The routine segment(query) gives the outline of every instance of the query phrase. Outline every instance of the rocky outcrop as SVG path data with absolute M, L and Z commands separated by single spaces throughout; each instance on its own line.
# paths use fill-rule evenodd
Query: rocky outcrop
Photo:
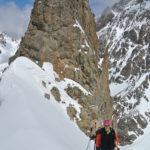
M 101 66 L 102 68 L 102 72 L 100 78 L 100 89 L 102 90 L 101 93 L 101 100 L 102 98 L 104 102 L 103 104 L 99 103 L 98 105 L 100 105 L 100 112 L 103 112 L 103 114 L 101 115 L 105 116 L 105 114 L 108 114 L 107 118 L 112 118 L 113 109 L 112 108 L 113 103 L 112 99 L 110 95 L 109 84 L 109 71 L 108 73 L 109 67 L 109 56 L 110 55 L 106 54 L 104 55 L 104 59 Z M 111 113 L 108 113 L 109 112 Z
M 32 11 L 31 19 L 29 25 L 28 29 L 25 35 L 22 39 L 20 47 L 15 56 L 10 59 L 10 62 L 14 60 L 17 56 L 25 56 L 30 58 L 35 61 L 38 61 L 39 65 L 41 65 L 45 62 L 49 62 L 53 64 L 55 71 L 59 74 L 60 80 L 65 78 L 69 78 L 81 84 L 90 94 L 86 95 L 79 90 L 75 88 L 68 87 L 67 93 L 73 97 L 77 98 L 78 103 L 83 106 L 80 116 L 82 120 L 77 120 L 77 122 L 81 128 L 85 131 L 87 127 L 89 127 L 90 121 L 96 118 L 101 121 L 104 119 L 111 119 L 112 115 L 113 108 L 112 107 L 108 84 L 108 75 L 107 68 L 105 68 L 105 64 L 107 67 L 108 59 L 104 62 L 102 73 L 100 71 L 98 67 L 99 45 L 98 40 L 96 34 L 96 27 L 93 15 L 90 9 L 88 0 L 35 0 L 34 7 Z M 70 118 L 75 117 L 76 111 L 68 107 L 67 111 L 73 113 Z
M 56 101 L 60 102 L 61 100 L 59 90 L 55 87 L 54 86 L 51 90 L 51 92 L 55 98 Z

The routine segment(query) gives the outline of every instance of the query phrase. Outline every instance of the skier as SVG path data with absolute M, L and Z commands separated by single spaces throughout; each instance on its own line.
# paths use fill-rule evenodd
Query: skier
M 109 120 L 105 120 L 103 123 L 104 127 L 98 130 L 97 129 L 95 142 L 96 144 L 96 150 L 119 150 L 118 146 L 119 140 L 119 139 L 113 128 L 110 127 L 111 124 Z

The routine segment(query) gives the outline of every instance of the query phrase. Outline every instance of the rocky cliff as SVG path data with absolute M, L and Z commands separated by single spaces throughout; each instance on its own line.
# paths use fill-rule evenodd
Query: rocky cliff
M 109 72 L 110 76 L 110 84 L 111 94 L 114 100 L 115 111 L 118 117 L 118 122 L 119 132 L 121 136 L 121 140 L 123 145 L 127 144 L 131 144 L 137 137 L 143 134 L 145 129 L 149 123 L 150 117 L 150 97 L 149 93 L 150 87 L 150 76 L 149 72 L 150 68 L 150 1 L 146 0 L 122 0 L 118 3 L 117 3 L 111 8 L 106 9 L 102 16 L 98 19 L 97 26 L 99 41 L 101 44 L 100 51 L 104 53 L 106 50 L 109 54 L 110 62 Z
M 21 56 L 25 56 L 30 58 L 41 66 L 42 66 L 43 62 L 49 62 L 53 64 L 55 70 L 59 75 L 58 81 L 68 78 L 73 80 L 79 83 L 88 91 L 89 91 L 89 95 L 85 95 L 81 90 L 75 87 L 73 89 L 70 85 L 66 90 L 69 96 L 77 101 L 82 106 L 80 116 L 81 120 L 77 120 L 78 125 L 85 131 L 89 127 L 90 121 L 96 119 L 100 121 L 107 119 L 111 119 L 113 110 L 112 105 L 112 101 L 110 95 L 108 84 L 108 57 L 106 56 L 102 64 L 102 69 L 98 68 L 99 45 L 96 33 L 96 27 L 93 15 L 90 9 L 88 0 L 35 0 L 34 7 L 32 11 L 31 19 L 29 25 L 28 29 L 26 33 L 21 42 L 20 47 L 15 56 L 10 59 L 10 62 L 14 60 L 17 57 Z M 71 106 L 66 110 L 72 119 L 76 119 L 76 110 Z M 59 97 L 59 92 L 56 88 L 52 91 Z

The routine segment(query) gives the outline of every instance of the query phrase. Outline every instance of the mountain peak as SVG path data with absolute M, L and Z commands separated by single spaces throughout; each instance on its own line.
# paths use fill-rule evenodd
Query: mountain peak
M 38 61 L 38 64 L 41 65 L 45 62 L 49 62 L 53 64 L 55 70 L 59 76 L 59 81 L 63 80 L 67 78 L 71 79 L 79 83 L 91 94 L 85 95 L 77 88 L 68 87 L 66 90 L 70 96 L 77 100 L 82 107 L 80 116 L 82 121 L 77 121 L 78 125 L 80 126 L 83 131 L 86 131 L 90 124 L 91 120 L 97 119 L 102 122 L 105 119 L 111 119 L 113 110 L 112 106 L 112 102 L 109 91 L 108 80 L 108 72 L 106 71 L 102 72 L 98 67 L 99 46 L 98 39 L 96 33 L 96 25 L 94 20 L 94 16 L 91 12 L 88 0 L 35 0 L 34 7 L 32 11 L 31 19 L 29 25 L 28 29 L 24 37 L 21 42 L 20 47 L 15 56 L 10 59 L 11 61 L 15 58 L 21 56 L 25 56 L 35 61 Z M 68 112 L 71 112 L 72 108 L 68 108 Z M 105 62 L 103 67 L 107 66 L 107 62 Z
M 115 110 L 118 117 L 118 125 L 120 134 L 122 135 L 121 140 L 123 145 L 130 144 L 139 136 L 144 135 L 144 129 L 148 127 L 149 123 L 149 112 L 150 103 L 149 94 L 147 93 L 150 88 L 149 73 L 150 67 L 149 69 L 150 47 L 150 29 L 149 25 L 150 19 L 150 0 L 122 0 L 111 8 L 109 13 L 103 17 L 99 18 L 99 22 L 97 22 L 97 28 L 98 30 L 97 35 L 99 36 L 100 46 L 101 44 L 100 51 L 104 52 L 108 51 L 110 58 L 110 68 L 109 68 L 111 96 L 113 97 L 114 101 Z M 145 107 L 145 110 L 142 108 Z

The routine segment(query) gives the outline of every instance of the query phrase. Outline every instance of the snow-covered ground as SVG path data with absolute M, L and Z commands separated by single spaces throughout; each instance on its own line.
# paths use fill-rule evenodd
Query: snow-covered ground
M 49 73 L 43 70 L 34 63 L 25 57 L 21 57 L 16 59 L 4 73 L 2 77 L 2 81 L 0 83 L 0 104 L 1 102 L 0 111 L 0 149 L 3 150 L 52 150 L 82 150 L 86 149 L 89 139 L 77 126 L 74 122 L 69 119 L 65 112 L 63 107 L 57 102 L 49 91 L 50 96 L 50 100 L 48 100 L 44 97 L 44 93 L 47 88 L 43 87 L 42 82 L 45 78 L 45 82 L 50 84 L 54 86 L 57 86 L 55 81 L 52 81 L 56 75 L 54 72 Z M 89 150 L 93 150 L 93 143 L 91 143 L 89 149 Z M 63 96 L 62 93 L 61 91 L 61 96 Z
M 66 79 L 60 83 L 54 80 L 59 77 L 53 70 L 52 64 L 45 63 L 42 69 L 30 60 L 24 57 L 19 57 L 14 61 L 4 73 L 2 77 L 2 81 L 0 83 L 0 136 L 0 149 L 5 150 L 34 150 L 32 149 L 41 150 L 47 150 L 51 149 L 56 150 L 86 150 L 89 139 L 77 126 L 75 122 L 70 120 L 65 110 L 66 106 L 71 102 L 71 98 L 67 97 L 67 95 L 64 90 L 67 85 L 67 83 L 78 86 L 75 82 L 71 82 Z M 132 145 L 120 148 L 123 150 L 149 150 L 150 126 L 145 131 L 143 136 L 139 137 Z M 61 95 L 61 100 L 66 103 L 58 103 L 53 96 L 50 90 L 53 86 L 58 87 Z M 44 92 L 49 92 L 50 96 L 50 101 L 44 97 Z M 72 100 L 72 104 L 76 109 L 80 108 L 79 104 L 75 104 Z M 88 150 L 93 150 L 94 147 L 92 142 L 91 142 Z M 42 86 L 42 81 L 46 82 L 46 87 Z M 79 86 L 81 90 L 83 88 Z M 86 91 L 82 90 L 87 94 Z
M 41 150 L 47 150 L 51 149 L 58 150 L 86 150 L 89 139 L 77 126 L 75 122 L 70 120 L 66 112 L 66 107 L 70 104 L 79 112 L 81 106 L 75 101 L 69 97 L 65 91 L 65 89 L 68 85 L 71 86 L 76 86 L 86 94 L 91 94 L 77 83 L 69 79 L 66 79 L 60 82 L 55 80 L 59 76 L 54 72 L 52 64 L 45 62 L 42 69 L 30 60 L 24 57 L 20 57 L 15 60 L 3 74 L 2 79 L 0 83 L 0 143 L 0 149 L 5 150 L 34 150 L 32 149 Z M 148 140 L 150 137 L 150 127 L 145 130 L 144 135 L 138 138 L 132 145 L 120 148 L 123 150 L 149 150 L 149 144 Z M 59 103 L 57 102 L 51 92 L 52 87 L 58 87 L 61 97 L 61 102 Z M 50 96 L 50 100 L 46 99 L 43 95 L 47 92 Z M 93 150 L 94 147 L 91 141 L 88 150 Z M 46 82 L 46 86 L 43 86 L 42 81 Z M 8 64 L 7 62 L 9 57 L 5 61 L 5 63 Z

